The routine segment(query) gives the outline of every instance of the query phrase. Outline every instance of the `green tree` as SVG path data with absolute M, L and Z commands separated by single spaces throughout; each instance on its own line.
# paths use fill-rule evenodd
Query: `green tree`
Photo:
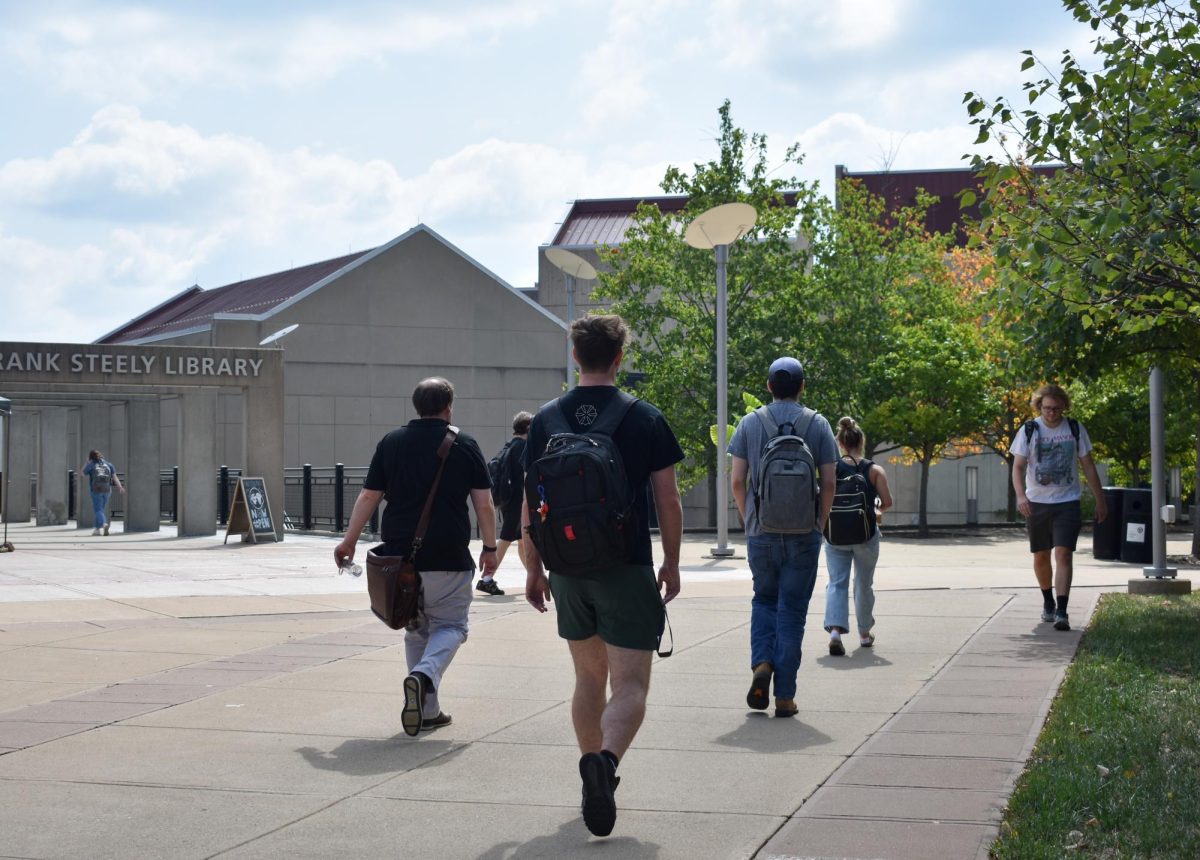
M 1096 367 L 1097 357 L 1131 353 L 1178 354 L 1196 371 L 1200 362 L 1200 182 L 1200 4 L 1142 0 L 1062 0 L 1066 10 L 1096 31 L 1090 68 L 1065 51 L 1055 71 L 1043 64 L 1044 76 L 1026 82 L 1027 106 L 967 93 L 964 100 L 981 143 L 997 136 L 1005 147 L 1005 159 L 977 156 L 972 160 L 983 176 L 986 196 L 982 209 L 998 261 L 1014 274 L 1010 298 L 1030 316 L 1043 321 L 1043 337 L 1059 341 L 1060 373 Z M 1024 164 L 1058 162 L 1064 167 L 1048 177 L 1024 168 Z M 1040 60 L 1027 50 L 1022 70 L 1038 67 Z M 1200 527 L 1193 538 L 1193 552 L 1200 552 Z M 1194 380 L 1190 401 L 1200 392 Z M 1200 472 L 1199 447 L 1195 467 Z
M 713 252 L 691 248 L 682 239 L 682 227 L 712 206 L 733 202 L 750 203 L 758 212 L 756 227 L 731 247 L 727 281 L 728 381 L 735 405 L 738 391 L 762 391 L 767 367 L 785 343 L 793 343 L 803 317 L 792 300 L 799 292 L 795 283 L 804 276 L 807 255 L 794 244 L 797 219 L 814 208 L 817 188 L 769 167 L 766 138 L 735 127 L 728 100 L 719 109 L 718 156 L 713 161 L 694 165 L 690 173 L 670 166 L 660 186 L 665 193 L 688 195 L 687 207 L 679 213 L 664 214 L 650 204 L 639 207 L 621 247 L 606 250 L 613 271 L 600 273 L 593 295 L 611 303 L 611 310 L 625 318 L 636 335 L 628 350 L 628 366 L 644 375 L 638 392 L 658 406 L 670 421 L 688 458 L 679 471 L 684 488 L 715 472 L 715 450 L 708 432 L 716 413 L 715 356 L 716 308 L 715 259 Z M 794 147 L 787 152 L 785 166 L 798 167 L 802 159 Z

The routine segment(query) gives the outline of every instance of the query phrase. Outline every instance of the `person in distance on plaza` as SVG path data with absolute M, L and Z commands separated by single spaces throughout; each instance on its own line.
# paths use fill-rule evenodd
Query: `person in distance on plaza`
M 836 444 L 827 419 L 797 402 L 805 387 L 804 368 L 796 358 L 784 356 L 770 364 L 767 386 L 774 400 L 742 418 L 726 450 L 732 456 L 731 479 L 732 494 L 745 527 L 748 558 L 753 584 L 750 642 L 752 679 L 746 705 L 755 710 L 766 710 L 773 677 L 776 717 L 793 717 L 799 712 L 795 699 L 808 607 L 816 580 L 824 524 L 831 509 L 835 485 Z
M 516 542 L 519 556 L 524 560 L 523 544 L 520 539 L 524 475 L 523 466 L 526 441 L 533 414 L 522 410 L 513 417 L 512 426 L 513 436 L 488 464 L 492 485 L 492 498 L 500 517 L 500 524 L 497 559 L 497 568 L 501 564 L 511 544 Z M 476 590 L 492 595 L 501 596 L 505 594 L 491 576 L 485 575 L 476 583 Z
M 1107 518 L 1107 505 L 1091 454 L 1092 445 L 1085 426 L 1066 415 L 1071 406 L 1070 395 L 1059 385 L 1047 384 L 1034 391 L 1030 404 L 1038 415 L 1019 429 L 1009 450 L 1013 457 L 1012 482 L 1016 492 L 1018 510 L 1026 519 L 1035 576 L 1043 596 L 1042 622 L 1053 622 L 1055 630 L 1070 631 L 1068 604 L 1073 574 L 1073 557 L 1082 523 L 1080 498 L 1082 493 L 1077 462 L 1081 465 L 1096 502 L 1095 521 L 1101 522 Z
M 100 535 L 109 536 L 111 523 L 107 516 L 106 511 L 114 486 L 121 493 L 125 492 L 114 465 L 104 457 L 100 451 L 92 449 L 89 453 L 87 462 L 81 469 L 89 488 L 94 514 L 94 523 L 93 536 Z
M 422 609 L 415 626 L 404 631 L 408 674 L 403 683 L 405 702 L 401 716 L 402 728 L 410 736 L 450 724 L 451 716 L 441 710 L 440 695 L 446 670 L 468 634 L 468 614 L 475 563 L 470 554 L 471 525 L 466 503 L 470 499 L 485 544 L 478 565 L 487 576 L 496 570 L 495 517 L 486 465 L 476 440 L 460 431 L 448 453 L 423 542 L 413 559 L 422 581 Z M 409 554 L 421 513 L 439 466 L 438 450 L 451 426 L 454 388 L 445 378 L 433 377 L 420 381 L 411 399 L 419 417 L 385 435 L 378 444 L 362 488 L 353 508 L 345 537 L 333 551 L 339 568 L 353 558 L 358 538 L 382 498 L 388 500 L 381 522 L 382 545 L 374 549 L 379 555 L 402 556 Z
M 862 429 L 851 416 L 840 418 L 835 438 L 842 454 L 836 465 L 836 490 L 825 532 L 826 538 L 825 549 L 828 574 L 824 627 L 830 634 L 829 653 L 834 656 L 844 656 L 845 650 L 840 634 L 849 633 L 848 592 L 852 565 L 854 570 L 854 607 L 861 647 L 872 647 L 875 640 L 873 610 L 874 603 L 873 578 L 880 547 L 879 521 L 893 503 L 885 469 L 863 456 L 866 442 Z
M 658 649 L 666 620 L 665 605 L 680 592 L 679 558 L 682 532 L 682 509 L 674 469 L 684 454 L 660 410 L 619 390 L 615 384 L 629 334 L 625 321 L 613 314 L 577 318 L 569 330 L 580 374 L 578 387 L 541 407 L 530 427 L 526 451 L 525 556 L 527 601 L 541 613 L 551 599 L 555 602 L 559 637 L 567 640 L 576 675 L 571 714 L 579 749 L 583 821 L 592 835 L 607 836 L 615 826 L 617 769 L 644 719 L 653 653 Z M 652 487 L 664 557 L 655 582 L 647 489 Z

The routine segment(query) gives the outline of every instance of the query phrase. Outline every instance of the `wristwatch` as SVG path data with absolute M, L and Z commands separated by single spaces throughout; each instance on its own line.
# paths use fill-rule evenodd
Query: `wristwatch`
M 481 550 L 486 553 L 487 552 L 497 552 L 497 547 L 493 546 L 483 545 Z

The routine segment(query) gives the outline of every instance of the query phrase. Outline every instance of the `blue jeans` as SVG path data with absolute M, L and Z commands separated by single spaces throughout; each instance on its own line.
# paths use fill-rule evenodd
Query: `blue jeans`
M 823 538 L 818 530 L 806 535 L 765 534 L 748 538 L 747 545 L 754 590 L 751 619 L 751 667 L 768 662 L 774 669 L 774 693 L 777 698 L 794 698 L 796 691 L 796 677 L 800 666 L 807 611 L 816 580 L 819 557 Z
M 103 528 L 107 521 L 105 512 L 111 495 L 111 491 L 100 493 L 89 490 L 91 497 L 94 514 L 94 528 Z
M 864 635 L 870 632 L 874 625 L 873 610 L 874 602 L 873 577 L 879 554 L 880 534 L 878 528 L 874 535 L 865 543 L 843 546 L 825 545 L 826 559 L 829 581 L 827 586 L 824 628 L 827 632 L 836 627 L 845 632 L 849 632 L 848 603 L 848 590 L 852 562 L 854 569 L 854 594 L 855 612 L 859 634 Z

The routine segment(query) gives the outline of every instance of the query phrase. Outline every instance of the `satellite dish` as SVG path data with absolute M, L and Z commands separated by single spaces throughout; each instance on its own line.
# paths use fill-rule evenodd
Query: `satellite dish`
M 280 340 L 298 328 L 300 324 L 296 323 L 279 330 L 260 341 L 259 346 L 266 346 Z
M 711 249 L 720 245 L 729 245 L 736 241 L 753 227 L 757 218 L 757 213 L 753 206 L 745 203 L 729 203 L 712 208 L 699 215 L 689 224 L 684 233 L 684 240 L 692 247 L 703 249 Z
M 596 278 L 596 270 L 589 262 L 577 254 L 558 247 L 548 247 L 545 253 L 548 260 L 559 269 L 579 280 L 591 280 Z

